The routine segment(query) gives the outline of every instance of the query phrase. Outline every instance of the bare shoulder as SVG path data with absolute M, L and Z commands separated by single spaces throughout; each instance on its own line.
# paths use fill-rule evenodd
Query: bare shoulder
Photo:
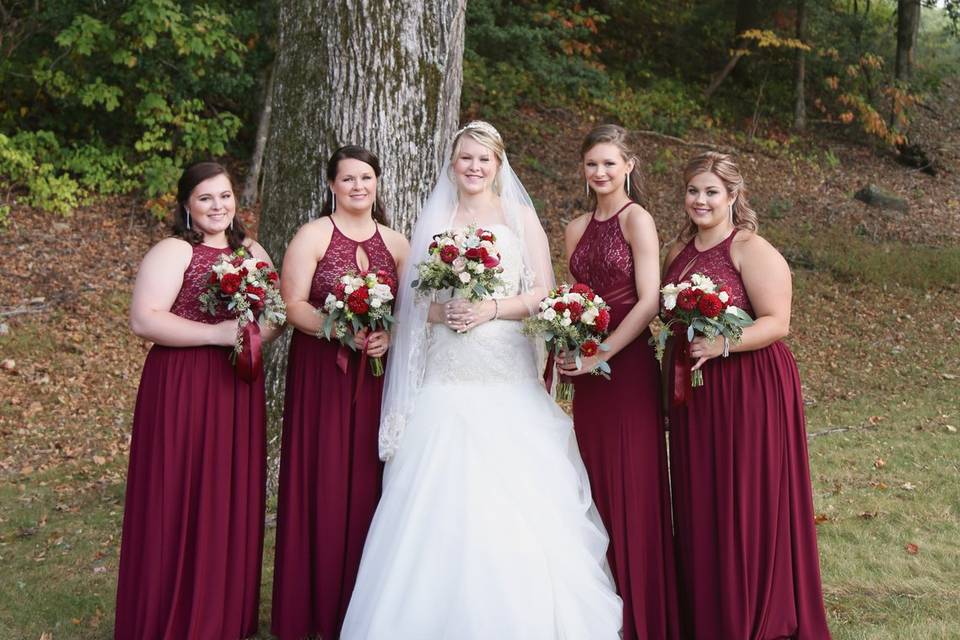
M 568 237 L 579 238 L 586 229 L 592 216 L 592 212 L 586 212 L 574 218 L 567 223 L 565 227 L 565 235 Z
M 160 241 L 149 250 L 145 258 L 154 259 L 159 259 L 173 261 L 183 261 L 186 265 L 192 257 L 193 247 L 190 243 L 183 239 L 178 237 L 169 237 Z
M 770 267 L 786 267 L 787 263 L 780 252 L 767 240 L 753 231 L 739 231 L 731 243 L 730 254 L 735 267 L 742 270 L 742 266 L 746 264 L 761 265 L 765 268 Z
M 642 205 L 635 203 L 631 203 L 621 216 L 622 223 L 626 229 L 642 229 L 646 230 L 651 228 L 655 229 L 656 225 L 653 217 Z

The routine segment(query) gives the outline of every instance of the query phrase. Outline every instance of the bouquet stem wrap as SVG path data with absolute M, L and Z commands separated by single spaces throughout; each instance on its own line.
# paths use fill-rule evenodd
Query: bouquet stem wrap
M 238 375 L 241 379 L 249 383 L 256 381 L 263 373 L 262 348 L 262 339 L 259 324 L 255 322 L 248 322 L 240 329 L 241 349 L 236 359 L 235 368 Z

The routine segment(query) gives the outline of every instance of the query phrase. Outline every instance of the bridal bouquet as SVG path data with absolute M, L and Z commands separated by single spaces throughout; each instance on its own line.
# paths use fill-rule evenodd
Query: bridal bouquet
M 435 235 L 428 249 L 428 258 L 417 265 L 418 278 L 410 284 L 420 295 L 428 295 L 441 290 L 452 289 L 455 296 L 477 301 L 491 297 L 495 290 L 504 284 L 500 277 L 503 269 L 500 265 L 500 254 L 496 246 L 496 236 L 490 231 L 471 225 L 461 230 L 451 230 Z
M 359 273 L 347 273 L 341 277 L 333 292 L 328 294 L 321 309 L 326 315 L 322 327 L 323 336 L 329 340 L 334 336 L 343 345 L 353 350 L 358 350 L 354 338 L 355 334 L 364 328 L 374 331 L 382 329 L 388 332 L 393 324 L 392 307 L 396 283 L 390 275 L 382 270 L 374 271 L 367 270 Z M 377 377 L 382 376 L 384 372 L 382 357 L 375 357 L 370 360 L 371 371 Z M 366 348 L 362 354 L 366 359 Z
M 674 404 L 683 404 L 686 398 L 685 391 L 687 387 L 703 386 L 703 374 L 700 369 L 691 372 L 689 365 L 689 344 L 697 334 L 711 339 L 723 336 L 732 344 L 740 341 L 743 328 L 752 324 L 754 320 L 743 310 L 730 304 L 730 293 L 727 287 L 718 285 L 705 275 L 694 273 L 689 279 L 676 284 L 669 283 L 661 289 L 662 300 L 661 315 L 664 325 L 654 340 L 657 359 L 662 363 L 667 340 L 672 334 L 680 338 L 675 358 L 674 393 Z
M 273 326 L 282 326 L 286 321 L 286 309 L 278 288 L 279 275 L 266 261 L 257 260 L 242 246 L 231 254 L 223 254 L 212 267 L 206 290 L 199 298 L 202 310 L 214 317 L 221 306 L 235 314 L 239 321 L 237 340 L 230 357 L 242 379 L 250 382 L 254 380 L 262 373 L 261 347 L 259 323 L 265 321 Z
M 561 353 L 575 354 L 576 366 L 581 367 L 581 358 L 597 355 L 598 351 L 609 349 L 602 342 L 607 333 L 610 321 L 610 312 L 607 303 L 587 285 L 578 283 L 571 286 L 563 282 L 539 303 L 539 313 L 524 320 L 524 331 L 527 335 L 540 336 L 545 340 L 550 356 L 545 373 L 548 389 L 552 380 L 554 358 Z M 557 385 L 557 399 L 571 401 L 573 396 L 573 386 L 562 376 Z M 610 365 L 601 359 L 593 373 L 609 377 Z

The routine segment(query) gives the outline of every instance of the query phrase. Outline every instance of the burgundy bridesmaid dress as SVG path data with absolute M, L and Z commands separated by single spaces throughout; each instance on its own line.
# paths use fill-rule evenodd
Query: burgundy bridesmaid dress
M 296 640 L 313 634 L 329 640 L 337 639 L 357 575 L 366 535 L 380 496 L 382 468 L 378 455 L 378 432 L 383 377 L 373 377 L 368 363 L 361 365 L 361 355 L 350 350 L 344 372 L 337 363 L 340 344 L 294 330 L 289 353 L 282 438 L 275 567 L 272 609 L 272 632 L 282 640 Z M 358 245 L 366 252 L 371 270 L 384 270 L 397 282 L 395 262 L 378 231 L 365 241 L 357 242 L 344 235 L 335 225 L 329 247 L 315 269 L 309 302 L 319 308 L 341 276 L 350 271 L 360 272 L 356 257 Z M 360 384 L 360 397 L 353 403 L 356 384 Z
M 244 638 L 257 633 L 265 500 L 265 406 L 263 378 L 250 384 L 237 377 L 228 357 L 229 347 L 206 346 L 177 348 L 154 345 L 145 360 L 134 416 L 126 492 L 115 621 L 115 638 L 126 640 L 218 640 Z M 228 250 L 197 244 L 183 279 L 183 285 L 170 311 L 180 316 L 201 323 L 217 323 L 228 316 L 213 318 L 201 311 L 198 298 L 205 289 L 212 264 Z
M 659 368 L 649 341 L 651 331 L 647 330 L 609 360 L 612 371 L 611 380 L 588 374 L 574 377 L 575 393 L 573 403 L 574 428 L 591 485 L 593 498 L 611 539 L 608 557 L 624 607 L 623 640 L 672 639 L 679 638 L 665 438 L 660 407 Z M 570 258 L 570 270 L 575 279 L 592 287 L 611 307 L 611 332 L 638 301 L 632 252 L 622 232 L 618 218 L 630 203 L 611 218 L 600 222 L 593 216 Z
M 715 640 L 821 640 L 830 638 L 823 606 L 800 381 L 794 358 L 784 343 L 778 341 L 764 348 L 711 359 L 703 367 L 704 386 L 687 391 L 688 403 L 670 410 L 671 445 L 670 449 L 681 609 L 687 638 Z M 699 253 L 691 240 L 670 266 L 663 281 L 675 283 L 697 272 L 731 288 L 733 303 L 754 315 L 741 279 L 729 255 L 735 232 L 711 249 Z

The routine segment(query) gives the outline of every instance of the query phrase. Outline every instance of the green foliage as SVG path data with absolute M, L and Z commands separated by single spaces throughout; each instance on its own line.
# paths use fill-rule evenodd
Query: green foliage
M 179 2 L 172 0 L 134 0 L 123 4 L 70 0 L 55 5 L 43 4 L 39 13 L 15 3 L 12 10 L 17 12 L 7 56 L 0 64 L 0 79 L 5 89 L 0 102 L 0 131 L 3 157 L 0 161 L 0 184 L 28 205 L 64 214 L 93 194 L 121 193 L 137 189 L 148 198 L 159 198 L 172 190 L 181 166 L 194 160 L 225 155 L 237 141 L 243 122 L 254 121 L 256 77 L 268 54 L 262 40 L 271 27 L 258 16 L 258 0 L 230 4 L 222 0 Z

